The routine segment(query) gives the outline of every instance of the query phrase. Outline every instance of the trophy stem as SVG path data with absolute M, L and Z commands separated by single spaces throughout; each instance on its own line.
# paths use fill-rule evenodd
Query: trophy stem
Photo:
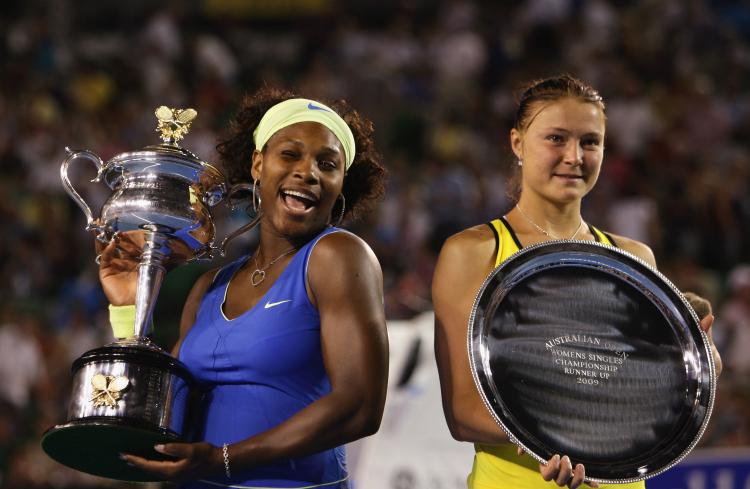
M 138 273 L 135 304 L 136 308 L 136 315 L 134 332 L 139 341 L 143 340 L 150 332 L 152 316 L 157 296 L 167 269 L 161 263 L 170 254 L 167 245 L 168 237 L 164 234 L 157 231 L 158 227 L 147 224 L 146 228 L 144 248 L 138 268 Z

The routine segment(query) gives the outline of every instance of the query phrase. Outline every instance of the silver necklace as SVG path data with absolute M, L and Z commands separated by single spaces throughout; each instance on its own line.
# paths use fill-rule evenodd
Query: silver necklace
M 584 222 L 582 218 L 578 227 L 574 234 L 569 238 L 562 238 L 557 236 L 552 233 L 547 231 L 537 224 L 520 208 L 518 204 L 516 204 L 515 207 L 525 219 L 529 223 L 533 226 L 540 232 L 546 236 L 550 238 L 558 240 L 563 239 L 567 239 L 571 240 L 576 237 L 583 227 Z
M 266 271 L 280 259 L 285 256 L 297 250 L 296 248 L 292 248 L 279 255 L 268 263 L 265 267 L 260 267 L 258 260 L 258 253 L 255 254 L 254 259 L 256 265 L 256 269 L 251 273 L 250 280 L 252 285 L 256 287 L 263 282 L 266 276 Z

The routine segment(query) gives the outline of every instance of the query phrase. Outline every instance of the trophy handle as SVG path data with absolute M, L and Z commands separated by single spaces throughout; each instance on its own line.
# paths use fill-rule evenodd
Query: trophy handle
M 68 168 L 71 162 L 76 159 L 81 158 L 87 159 L 93 162 L 97 168 L 97 177 L 90 182 L 99 182 L 101 169 L 104 165 L 103 161 L 99 156 L 92 152 L 87 150 L 72 150 L 66 146 L 65 150 L 67 155 L 60 168 L 60 175 L 64 188 L 70 197 L 75 201 L 85 214 L 86 218 L 86 231 L 94 230 L 98 231 L 97 240 L 107 241 L 104 237 L 105 232 L 102 226 L 96 223 L 97 218 L 94 218 L 91 210 L 89 206 L 76 190 L 75 190 L 68 177 Z
M 209 257 L 213 258 L 217 256 L 217 254 L 223 258 L 226 254 L 226 248 L 229 242 L 240 235 L 252 229 L 260 222 L 261 212 L 258 212 L 251 221 L 243 225 L 226 236 L 222 241 L 220 247 L 211 247 L 208 251 Z M 231 209 L 233 210 L 237 208 L 237 204 L 241 199 L 233 199 L 233 195 L 240 191 L 245 191 L 249 190 L 251 193 L 251 198 L 254 198 L 253 191 L 253 185 L 249 183 L 240 183 L 232 186 L 227 193 L 227 200 Z

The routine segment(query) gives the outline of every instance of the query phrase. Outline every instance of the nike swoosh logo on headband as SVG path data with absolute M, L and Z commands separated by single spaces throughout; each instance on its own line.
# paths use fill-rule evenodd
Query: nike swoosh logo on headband
M 328 110 L 322 107 L 317 106 L 311 103 L 308 103 L 307 108 L 311 110 L 317 110 L 328 111 Z

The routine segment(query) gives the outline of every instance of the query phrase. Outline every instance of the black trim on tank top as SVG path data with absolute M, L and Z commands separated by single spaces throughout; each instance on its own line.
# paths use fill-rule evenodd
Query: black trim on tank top
M 595 239 L 596 242 L 601 242 L 601 238 L 600 240 L 598 233 L 595 230 L 593 226 L 591 224 L 587 223 L 587 225 L 591 234 L 592 234 Z
M 619 246 L 609 233 L 602 231 L 602 232 L 609 240 L 612 246 L 619 248 Z
M 615 247 L 619 248 L 619 247 L 616 242 L 609 233 L 600 230 L 596 230 L 597 231 L 598 231 L 607 238 L 612 246 Z M 587 223 L 589 229 L 597 242 L 601 242 L 601 241 L 598 234 L 595 229 L 592 225 Z
M 524 248 L 523 246 L 520 242 L 515 233 L 513 229 L 504 217 L 499 218 L 505 226 L 519 250 Z
M 496 228 L 495 227 L 492 223 L 493 222 L 490 222 L 486 223 L 490 228 L 492 230 L 495 240 L 495 248 L 494 253 L 495 261 L 499 251 L 500 240 L 499 235 Z

